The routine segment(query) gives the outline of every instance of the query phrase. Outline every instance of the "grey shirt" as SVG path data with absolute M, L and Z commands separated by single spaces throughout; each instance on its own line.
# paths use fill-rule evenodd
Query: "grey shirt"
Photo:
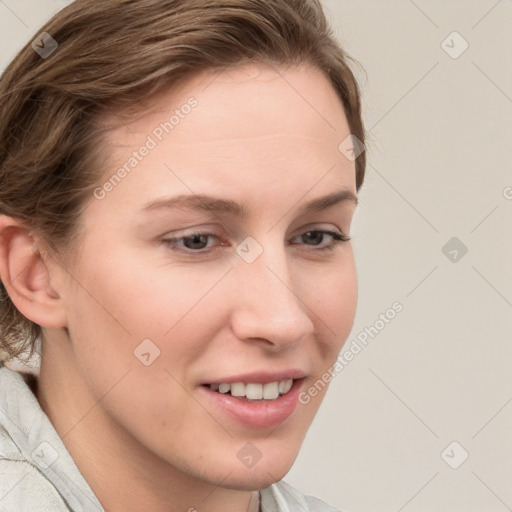
M 43 410 L 29 385 L 31 376 L 14 371 L 4 366 L 0 366 L 0 512 L 96 512 L 104 510 L 76 465 L 49 419 Z M 261 512 L 340 512 L 316 498 L 305 496 L 284 482 L 279 482 L 261 491 Z

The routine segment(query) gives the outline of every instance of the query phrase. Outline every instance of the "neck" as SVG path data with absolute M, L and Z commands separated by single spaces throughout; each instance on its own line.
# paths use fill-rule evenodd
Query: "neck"
M 201 480 L 174 467 L 144 446 L 105 412 L 101 404 L 103 397 L 98 400 L 90 393 L 81 377 L 64 333 L 57 333 L 49 343 L 44 343 L 37 389 L 37 399 L 58 433 L 78 468 L 102 505 L 106 512 L 124 512 L 146 510 L 154 512 L 195 511 L 221 512 L 229 511 L 235 512 L 258 511 L 258 493 L 223 488 L 218 485 Z

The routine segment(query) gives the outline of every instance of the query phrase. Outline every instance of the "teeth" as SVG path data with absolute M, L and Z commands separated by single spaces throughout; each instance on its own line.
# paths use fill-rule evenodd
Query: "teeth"
M 254 384 L 250 383 L 245 386 L 245 394 L 248 399 L 258 400 L 263 398 L 263 385 L 261 384 Z
M 284 394 L 288 392 L 292 386 L 293 382 L 292 378 L 287 380 L 279 382 L 279 392 L 280 394 Z
M 268 400 L 273 400 L 286 393 L 290 390 L 293 384 L 293 379 L 288 379 L 286 380 L 264 384 L 256 383 L 234 383 L 230 384 L 226 383 L 216 384 L 211 384 L 210 389 L 225 394 L 230 392 L 232 396 L 239 397 L 245 397 L 250 400 L 259 400 L 263 399 Z
M 277 382 L 274 382 L 263 385 L 262 391 L 264 400 L 265 399 L 276 399 L 279 395 L 279 383 Z
M 246 396 L 245 384 L 241 383 L 234 383 L 230 385 L 231 395 L 237 397 L 242 397 Z
M 230 391 L 230 385 L 225 383 L 223 384 L 218 385 L 218 391 L 221 393 L 226 393 Z M 216 390 L 215 387 L 215 385 L 210 385 L 211 389 Z
M 291 388 L 293 384 L 293 379 L 289 379 L 285 381 L 284 382 L 283 389 L 283 393 L 287 393 Z

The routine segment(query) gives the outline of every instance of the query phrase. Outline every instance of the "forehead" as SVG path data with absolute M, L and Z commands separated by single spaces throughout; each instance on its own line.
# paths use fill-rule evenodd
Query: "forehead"
M 133 122 L 121 126 L 110 133 L 109 140 L 114 142 L 129 141 L 133 134 L 145 134 L 152 127 L 169 120 L 173 112 L 181 117 L 180 110 L 189 110 L 187 105 L 193 97 L 197 104 L 189 121 L 173 125 L 173 142 L 178 143 L 200 128 L 205 128 L 200 140 L 214 140 L 236 135 L 240 138 L 246 133 L 252 137 L 258 134 L 265 136 L 275 131 L 273 127 L 290 131 L 298 135 L 317 131 L 319 136 L 324 136 L 328 130 L 332 134 L 349 131 L 342 104 L 330 81 L 319 69 L 308 64 L 287 68 L 261 63 L 254 63 L 225 70 L 212 70 L 201 72 L 172 89 L 148 100 L 148 108 Z
M 255 198 L 274 193 L 282 196 L 284 190 L 297 198 L 322 180 L 325 189 L 338 184 L 355 191 L 355 165 L 341 154 L 338 147 L 350 132 L 341 102 L 328 79 L 315 67 L 278 68 L 262 64 L 251 65 L 222 71 L 202 73 L 173 90 L 154 99 L 151 108 L 135 121 L 111 131 L 105 140 L 104 146 L 110 162 L 105 177 L 123 167 L 123 180 L 109 196 L 110 201 L 123 200 L 144 204 L 164 193 L 213 193 L 219 196 L 233 194 L 243 188 Z M 142 159 L 138 148 L 145 150 Z M 149 151 L 143 146 L 151 146 Z

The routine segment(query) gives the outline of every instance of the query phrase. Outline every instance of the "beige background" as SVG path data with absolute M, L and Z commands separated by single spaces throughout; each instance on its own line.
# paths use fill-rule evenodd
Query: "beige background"
M 512 0 L 357 0 L 325 0 L 339 39 L 366 70 L 356 69 L 364 91 L 365 119 L 369 133 L 368 172 L 353 233 L 360 283 L 359 310 L 349 343 L 398 300 L 404 310 L 385 326 L 333 381 L 331 390 L 307 438 L 302 451 L 287 480 L 300 489 L 350 512 L 472 512 L 500 512 L 512 509 L 512 345 L 512 167 L 510 152 L 512 137 Z M 0 69 L 51 14 L 67 2 L 54 0 L 0 0 Z M 452 237 L 457 237 L 456 245 L 442 249 Z M 460 463 L 465 452 L 470 456 L 456 469 L 450 468 Z

